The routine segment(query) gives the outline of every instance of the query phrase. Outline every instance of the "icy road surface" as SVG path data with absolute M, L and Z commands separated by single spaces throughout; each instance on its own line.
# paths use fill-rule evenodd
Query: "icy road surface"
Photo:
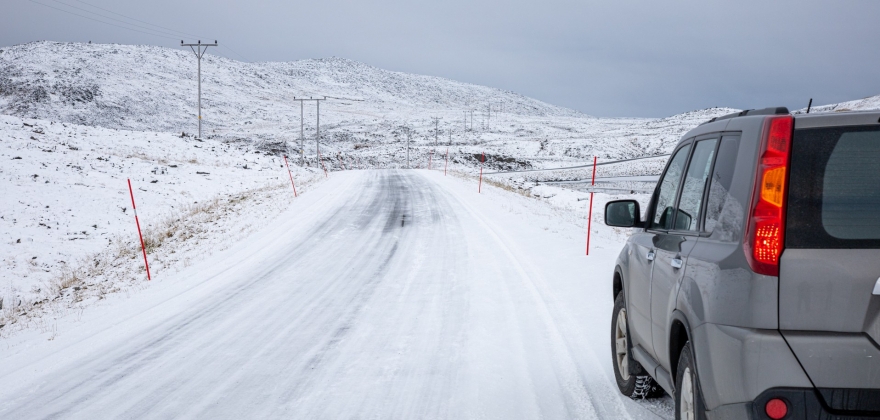
M 618 395 L 611 371 L 609 336 L 612 267 L 619 243 L 596 249 L 590 257 L 583 256 L 583 232 L 565 236 L 550 220 L 540 223 L 517 206 L 519 196 L 501 191 L 477 193 L 474 184 L 433 172 L 392 170 L 334 173 L 324 186 L 297 199 L 276 225 L 170 278 L 161 279 L 140 293 L 92 310 L 56 338 L 0 348 L 0 418 L 184 418 L 413 419 L 656 418 L 669 416 L 668 398 L 655 402 L 635 402 Z

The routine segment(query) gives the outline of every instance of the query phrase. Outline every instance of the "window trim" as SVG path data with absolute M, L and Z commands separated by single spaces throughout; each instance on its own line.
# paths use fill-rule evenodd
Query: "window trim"
M 742 131 L 730 131 L 728 132 L 720 132 L 709 174 L 709 181 L 714 174 L 721 145 L 725 137 L 732 137 L 737 139 L 737 153 L 741 145 L 742 135 Z M 708 204 L 711 183 L 708 183 L 704 188 L 704 195 L 701 209 L 700 224 L 699 228 L 700 236 L 708 237 L 711 236 L 712 232 L 707 231 L 705 227 L 706 215 L 705 209 Z
M 693 157 L 697 143 L 702 141 L 717 140 L 713 150 L 712 162 L 710 166 L 709 176 L 711 177 L 717 155 L 718 147 L 720 145 L 721 133 L 709 133 L 697 137 L 692 140 L 692 146 L 682 177 L 682 181 L 679 186 L 675 201 L 675 217 L 671 226 L 676 226 L 676 220 L 678 216 L 678 212 L 681 196 L 688 172 L 691 167 Z M 697 217 L 697 230 L 668 230 L 669 233 L 685 236 L 702 236 L 703 230 L 703 226 L 702 222 L 703 218 L 705 205 L 706 186 L 704 183 L 704 189 L 702 193 L 703 198 L 701 201 Z
M 672 232 L 671 230 L 654 228 L 653 225 L 657 202 L 659 199 L 660 188 L 675 156 L 681 149 L 694 143 L 694 136 L 679 143 L 673 152 L 672 152 L 665 168 L 655 187 L 648 210 L 649 219 L 647 221 L 645 231 L 649 232 L 666 233 Z M 693 152 L 693 146 L 686 155 L 685 167 L 679 180 L 674 201 L 676 208 L 682 185 L 682 180 L 686 176 L 686 172 Z
M 698 229 L 694 231 L 686 230 L 659 229 L 652 227 L 660 186 L 676 153 L 688 144 L 692 146 L 688 153 L 686 163 L 677 189 L 674 203 L 677 210 L 679 204 L 681 192 L 684 184 L 684 180 L 691 165 L 696 143 L 700 141 L 717 139 L 709 172 L 710 180 L 714 172 L 720 146 L 724 136 L 734 136 L 742 138 L 742 131 L 736 131 L 722 131 L 704 134 L 686 139 L 678 144 L 674 151 L 670 154 L 670 158 L 656 186 L 649 203 L 645 231 L 657 233 L 672 234 L 683 236 L 690 236 L 709 237 L 711 232 L 705 232 L 705 210 L 707 203 L 708 189 L 708 181 L 704 187 L 698 218 Z M 675 226 L 675 219 L 672 224 Z

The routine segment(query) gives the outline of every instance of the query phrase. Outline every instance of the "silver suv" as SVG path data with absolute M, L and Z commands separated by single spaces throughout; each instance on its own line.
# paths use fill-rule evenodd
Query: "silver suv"
M 793 115 L 783 107 L 739 112 L 714 119 L 688 132 L 673 151 L 643 217 L 637 201 L 629 200 L 609 202 L 605 209 L 605 222 L 611 226 L 637 228 L 620 253 L 613 278 L 614 308 L 611 325 L 611 343 L 615 375 L 622 394 L 647 398 L 667 391 L 675 400 L 676 419 L 819 419 L 880 418 L 880 213 L 880 111 Z

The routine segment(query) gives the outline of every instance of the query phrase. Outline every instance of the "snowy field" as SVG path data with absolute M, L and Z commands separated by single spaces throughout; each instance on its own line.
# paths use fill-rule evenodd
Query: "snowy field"
M 37 42 L 0 49 L 0 414 L 0 418 L 220 417 L 368 418 L 671 418 L 670 399 L 634 402 L 619 396 L 612 377 L 608 337 L 613 263 L 628 232 L 604 226 L 601 214 L 607 200 L 632 197 L 646 203 L 668 154 L 683 133 L 705 121 L 737 110 L 719 107 L 660 118 L 596 118 L 502 90 L 444 79 L 389 71 L 338 58 L 276 63 L 244 63 L 209 55 L 203 60 L 203 138 L 196 140 L 196 62 L 190 50 L 144 46 Z M 154 281 L 147 282 L 126 180 L 131 179 Z M 304 106 L 304 137 L 300 137 L 300 97 L 329 97 L 321 106 L 321 157 L 316 151 L 315 103 Z M 878 109 L 880 95 L 855 101 L 813 107 L 813 112 Z M 656 157 L 598 167 L 596 188 L 586 183 L 593 168 L 546 171 L 533 170 L 586 165 L 596 156 L 602 163 L 644 157 Z M 594 190 L 591 256 L 584 256 L 589 190 Z M 282 155 L 288 154 L 299 197 L 294 197 Z M 483 193 L 475 193 L 483 155 Z
M 11 337 L 0 351 L 0 416 L 14 418 L 52 417 L 79 418 L 157 417 L 264 418 L 669 418 L 669 399 L 635 402 L 619 395 L 613 382 L 608 335 L 613 261 L 626 234 L 597 224 L 591 256 L 584 256 L 584 228 L 558 217 L 560 213 L 542 202 L 487 185 L 478 195 L 476 182 L 435 171 L 373 170 L 340 172 L 282 212 L 277 223 L 180 272 L 160 275 L 138 294 L 112 296 L 78 316 L 59 319 L 53 332 Z
M 177 270 L 219 247 L 225 247 L 276 217 L 294 198 L 288 174 L 280 157 L 247 149 L 247 145 L 222 143 L 214 140 L 199 141 L 163 133 L 124 131 L 0 115 L 0 196 L 0 229 L 4 234 L 0 247 L 0 308 L 0 338 L 26 327 L 50 328 L 49 319 L 74 312 L 110 293 L 122 292 L 146 280 L 127 181 L 131 178 L 140 220 L 149 249 L 152 274 L 160 276 L 168 269 Z M 324 173 L 292 166 L 300 192 L 308 192 L 314 183 L 324 179 Z

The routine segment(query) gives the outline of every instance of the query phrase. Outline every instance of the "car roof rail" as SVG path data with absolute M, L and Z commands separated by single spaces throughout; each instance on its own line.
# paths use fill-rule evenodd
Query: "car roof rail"
M 702 125 L 721 120 L 739 117 L 743 116 L 766 115 L 782 115 L 789 114 L 790 112 L 787 107 L 769 107 L 767 108 L 754 110 L 745 110 L 740 112 L 734 113 L 729 114 L 718 117 L 713 118 L 701 124 Z

